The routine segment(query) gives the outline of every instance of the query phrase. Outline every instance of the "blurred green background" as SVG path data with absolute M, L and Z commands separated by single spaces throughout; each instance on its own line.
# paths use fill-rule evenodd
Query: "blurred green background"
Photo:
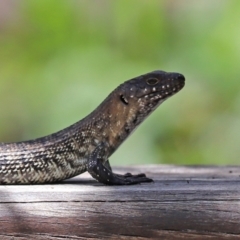
M 113 89 L 126 80 L 156 69 L 179 72 L 186 76 L 186 85 L 183 90 L 160 106 L 117 151 L 110 160 L 113 165 L 152 163 L 195 164 L 238 164 L 240 153 L 240 65 L 240 0 L 232 0 L 115 0 L 0 0 L 0 142 L 20 141 L 39 137 L 52 133 L 68 126 L 84 117 L 98 105 Z

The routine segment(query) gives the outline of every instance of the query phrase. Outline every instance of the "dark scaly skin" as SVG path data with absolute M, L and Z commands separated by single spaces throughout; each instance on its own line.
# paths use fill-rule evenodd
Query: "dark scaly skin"
M 30 184 L 49 183 L 63 180 L 80 174 L 87 171 L 97 180 L 102 183 L 110 185 L 126 185 L 152 181 L 143 174 L 133 175 L 129 173 L 124 175 L 114 174 L 111 169 L 108 159 L 114 152 L 125 140 L 137 126 L 165 100 L 183 88 L 185 80 L 183 75 L 176 73 L 168 73 L 161 71 L 154 71 L 137 77 L 125 82 L 115 89 L 95 110 L 82 120 L 69 127 L 51 135 L 34 140 L 15 143 L 0 143 L 0 184 Z

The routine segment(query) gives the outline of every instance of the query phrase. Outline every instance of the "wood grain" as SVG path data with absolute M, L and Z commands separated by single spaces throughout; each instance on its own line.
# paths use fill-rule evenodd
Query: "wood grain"
M 117 167 L 115 171 L 121 173 L 130 172 L 135 173 L 144 172 L 150 177 L 154 179 L 154 183 L 129 186 L 104 186 L 94 181 L 87 173 L 61 183 L 48 185 L 0 185 L 0 239 L 86 239 L 90 238 L 97 239 L 144 239 L 148 238 L 163 239 L 240 239 L 240 167 L 234 166 L 221 167 L 211 166 L 179 166 L 157 165 L 148 165 L 123 168 Z

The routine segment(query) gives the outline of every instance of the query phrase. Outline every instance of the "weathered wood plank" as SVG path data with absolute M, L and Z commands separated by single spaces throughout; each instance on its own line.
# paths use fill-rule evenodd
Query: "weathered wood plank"
M 240 167 L 224 167 L 174 166 L 151 165 L 145 166 L 122 168 L 117 168 L 118 172 L 146 172 L 148 176 L 154 179 L 155 183 L 130 186 L 104 186 L 95 182 L 87 173 L 59 184 L 23 186 L 0 186 L 0 239 L 24 239 L 28 238 L 35 239 L 84 239 L 88 238 L 131 239 L 138 237 L 145 239 L 149 237 L 159 239 L 240 239 Z

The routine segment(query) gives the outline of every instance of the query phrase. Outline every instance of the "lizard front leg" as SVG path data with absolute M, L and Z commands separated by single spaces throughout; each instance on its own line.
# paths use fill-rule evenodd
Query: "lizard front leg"
M 112 170 L 109 160 L 105 161 L 103 164 L 108 170 L 112 172 Z
M 128 173 L 124 175 L 116 174 L 111 171 L 111 169 L 108 159 L 103 165 L 104 159 L 104 155 L 105 149 L 104 144 L 99 144 L 89 157 L 87 165 L 87 169 L 91 176 L 100 182 L 109 185 L 125 185 L 138 184 L 144 182 L 151 182 L 154 180 L 147 178 L 145 174 L 132 175 L 131 173 Z

